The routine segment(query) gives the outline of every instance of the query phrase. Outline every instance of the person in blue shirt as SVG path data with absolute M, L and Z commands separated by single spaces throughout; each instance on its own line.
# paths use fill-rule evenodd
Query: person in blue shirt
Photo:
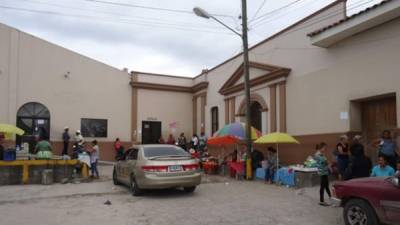
M 390 131 L 388 130 L 384 130 L 386 131 L 383 131 L 381 139 L 380 139 L 375 142 L 377 145 L 379 150 L 378 153 L 379 156 L 383 156 L 387 160 L 387 164 L 391 166 L 394 169 L 396 167 L 397 149 L 396 143 L 393 139 Z
M 375 166 L 372 170 L 371 176 L 374 177 L 380 177 L 393 176 L 395 173 L 394 169 L 390 166 L 386 165 L 387 162 L 386 161 L 385 157 L 381 156 L 379 156 L 378 161 L 378 165 Z

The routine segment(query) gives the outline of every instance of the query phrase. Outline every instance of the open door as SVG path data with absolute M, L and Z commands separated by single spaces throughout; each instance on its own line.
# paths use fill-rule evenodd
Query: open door
M 142 144 L 156 144 L 161 136 L 161 122 L 157 121 L 142 121 Z

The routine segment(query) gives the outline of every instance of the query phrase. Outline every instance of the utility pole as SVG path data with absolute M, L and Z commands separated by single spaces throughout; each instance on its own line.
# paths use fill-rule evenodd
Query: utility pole
M 244 60 L 243 64 L 244 70 L 244 82 L 246 110 L 246 128 L 245 126 L 246 134 L 246 173 L 247 179 L 252 179 L 251 158 L 252 146 L 251 131 L 250 100 L 250 89 L 249 78 L 250 74 L 249 69 L 248 43 L 248 38 L 247 15 L 247 5 L 246 0 L 242 0 L 242 34 L 241 34 L 218 19 L 203 9 L 199 7 L 195 7 L 193 10 L 196 15 L 208 19 L 212 19 L 219 23 L 240 37 L 241 37 L 243 44 L 243 56 Z
M 250 76 L 249 66 L 248 43 L 248 37 L 247 14 L 247 4 L 246 0 L 242 0 L 242 34 L 243 48 L 243 52 L 244 64 L 243 62 L 244 70 L 244 87 L 245 91 L 246 109 L 246 145 L 247 149 L 246 156 L 246 179 L 252 179 L 251 156 L 252 149 L 251 126 L 251 115 L 250 110 L 251 112 L 250 103 L 250 80 L 249 76 Z

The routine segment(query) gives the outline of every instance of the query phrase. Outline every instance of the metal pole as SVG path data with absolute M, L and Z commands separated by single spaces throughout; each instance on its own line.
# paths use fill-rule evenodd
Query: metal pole
M 246 145 L 247 149 L 246 160 L 246 172 L 247 179 L 252 179 L 251 158 L 251 152 L 252 146 L 251 131 L 250 98 L 249 69 L 248 43 L 248 39 L 247 14 L 247 5 L 246 0 L 242 0 L 242 34 L 243 46 L 244 68 L 244 85 L 245 91 L 246 113 Z

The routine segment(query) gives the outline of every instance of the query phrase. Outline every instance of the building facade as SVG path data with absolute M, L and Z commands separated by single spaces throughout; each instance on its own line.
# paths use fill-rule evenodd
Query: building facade
M 251 112 L 252 125 L 264 133 L 278 131 L 290 133 L 300 141 L 301 145 L 283 146 L 280 156 L 283 163 L 300 163 L 314 151 L 315 144 L 322 141 L 327 142 L 332 150 L 340 134 L 361 134 L 366 137 L 368 154 L 373 155 L 375 150 L 371 143 L 383 129 L 397 130 L 399 126 L 399 112 L 400 51 L 400 1 L 387 0 L 350 17 L 346 16 L 346 1 L 338 0 L 298 22 L 252 47 L 249 52 L 250 58 Z M 117 70 L 7 27 L 1 26 L 1 43 L 5 49 L 12 49 L 0 53 L 1 87 L 1 104 L 8 107 L 0 110 L 1 121 L 15 123 L 19 107 L 28 102 L 39 102 L 48 107 L 51 115 L 51 138 L 57 141 L 63 126 L 78 127 L 84 118 L 108 119 L 108 135 L 103 139 L 105 146 L 115 138 L 120 137 L 127 142 L 154 143 L 162 136 L 165 140 L 170 133 L 176 137 L 183 131 L 188 139 L 192 134 L 204 132 L 209 136 L 224 125 L 236 121 L 245 121 L 245 113 L 242 54 L 237 55 L 193 78 L 185 78 L 161 74 L 132 71 L 128 77 L 126 72 Z M 94 83 L 93 88 L 87 88 L 93 80 L 103 81 Z M 254 146 L 262 150 L 267 146 Z M 109 159 L 109 154 L 103 159 Z M 45 67 L 50 69 L 42 71 Z

